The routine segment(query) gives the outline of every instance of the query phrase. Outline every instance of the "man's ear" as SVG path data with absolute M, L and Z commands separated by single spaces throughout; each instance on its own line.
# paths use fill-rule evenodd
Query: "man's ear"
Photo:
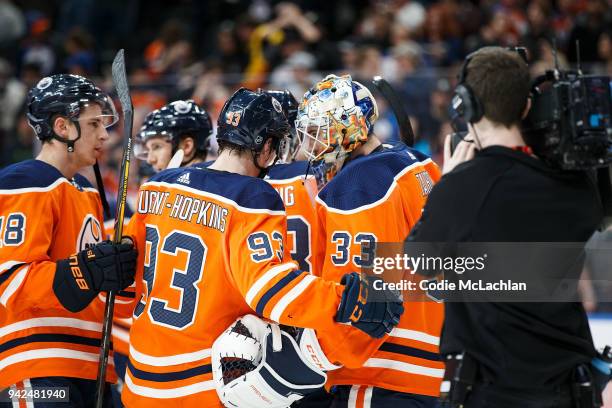
M 524 110 L 522 114 L 521 119 L 525 119 L 528 113 L 531 108 L 532 104 L 532 99 L 530 95 L 527 99 L 527 102 Z
M 182 149 L 185 153 L 185 157 L 191 157 L 195 152 L 195 143 L 193 138 L 191 137 L 184 137 L 179 141 L 178 148 Z
M 61 137 L 66 138 L 68 138 L 68 132 L 69 120 L 66 118 L 61 116 L 57 116 L 53 121 L 53 129 L 54 133 Z
M 273 140 L 272 138 L 268 138 L 264 144 L 264 145 L 262 148 L 262 153 L 268 155 L 271 153 L 272 153 L 273 147 L 272 149 Z

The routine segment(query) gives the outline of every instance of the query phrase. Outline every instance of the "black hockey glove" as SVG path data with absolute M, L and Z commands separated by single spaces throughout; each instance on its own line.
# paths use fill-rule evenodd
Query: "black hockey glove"
M 97 296 L 100 291 L 121 290 L 131 285 L 134 281 L 137 257 L 137 252 L 132 243 L 115 244 L 109 241 L 103 241 L 79 252 L 66 259 L 57 261 L 57 265 L 53 285 L 54 293 L 62 305 L 68 310 L 75 313 L 84 309 Z
M 398 323 L 404 309 L 401 298 L 397 293 L 386 290 L 375 291 L 373 285 L 374 281 L 382 279 L 372 276 L 363 276 L 354 272 L 343 276 L 340 283 L 345 285 L 340 305 L 336 317 L 336 322 L 347 323 L 375 338 L 380 338 L 391 331 Z

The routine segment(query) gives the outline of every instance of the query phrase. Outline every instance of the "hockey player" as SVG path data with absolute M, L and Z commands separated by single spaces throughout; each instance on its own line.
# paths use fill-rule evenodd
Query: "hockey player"
M 288 245 L 292 258 L 297 261 L 301 270 L 311 272 L 313 261 L 312 257 L 318 252 L 313 250 L 313 241 L 314 231 L 317 227 L 314 206 L 314 198 L 317 192 L 316 182 L 313 175 L 307 175 L 308 162 L 304 160 L 294 160 L 298 152 L 299 144 L 294 125 L 297 115 L 298 102 L 288 90 L 282 91 L 263 91 L 279 101 L 291 127 L 290 134 L 285 146 L 280 155 L 279 162 L 271 167 L 265 178 L 279 194 L 284 204 L 287 215 L 287 223 Z
M 134 150 L 136 157 L 147 162 L 157 171 L 167 168 L 172 158 L 179 154 L 181 163 L 176 163 L 181 167 L 201 164 L 206 159 L 210 136 L 213 130 L 210 118 L 206 111 L 191 100 L 177 100 L 149 113 L 146 117 L 137 136 Z M 127 363 L 127 358 L 129 351 L 129 332 L 132 322 L 131 316 L 127 318 L 115 317 L 113 324 L 113 336 L 114 358 L 119 380 L 115 391 L 121 392 Z M 120 396 L 115 395 L 115 406 L 120 406 Z M 183 151 L 177 153 L 178 149 Z
M 425 155 L 401 143 L 393 147 L 383 146 L 371 130 L 378 116 L 376 102 L 368 89 L 348 76 L 331 75 L 316 84 L 305 96 L 299 107 L 297 127 L 305 154 L 314 162 L 315 172 L 321 176 L 320 184 L 326 184 L 316 197 L 316 209 L 319 222 L 319 236 L 314 239 L 325 243 L 325 253 L 318 257 L 323 265 L 314 265 L 314 270 L 321 270 L 325 279 L 338 281 L 347 271 L 358 270 L 371 259 L 377 242 L 400 242 L 418 220 L 423 206 L 434 181 L 439 180 L 439 171 L 436 165 Z M 352 353 L 363 363 L 361 368 L 341 368 L 328 372 L 327 388 L 334 386 L 334 406 L 379 407 L 435 407 L 444 368 L 438 356 L 438 346 L 443 314 L 442 305 L 434 302 L 406 302 L 404 306 L 406 311 L 397 328 L 392 331 L 389 337 L 374 342 L 367 336 L 356 331 L 349 344 L 338 345 L 337 334 L 330 335 L 321 330 L 316 330 L 323 352 Z
M 391 329 L 402 311 L 400 302 L 369 303 L 360 294 L 370 285 L 355 274 L 347 275 L 344 285 L 324 281 L 298 269 L 286 249 L 286 219 L 282 201 L 274 189 L 260 178 L 275 160 L 282 138 L 286 137 L 289 127 L 279 102 L 268 95 L 240 89 L 224 105 L 218 121 L 219 158 L 207 168 L 190 167 L 166 170 L 154 176 L 141 187 L 136 214 L 130 222 L 130 230 L 140 251 L 137 275 L 137 303 L 130 338 L 130 353 L 122 398 L 126 407 L 221 406 L 212 380 L 211 347 L 216 338 L 238 317 L 253 313 L 287 325 L 320 328 L 329 332 L 349 326 L 339 325 L 334 321 L 348 323 L 354 330 L 380 337 Z
M 191 100 L 177 100 L 149 113 L 146 117 L 139 132 L 134 151 L 136 157 L 149 163 L 156 172 L 166 169 L 172 157 L 180 150 L 179 154 L 183 157 L 180 163 L 180 167 L 205 162 L 209 143 L 209 138 L 212 133 L 212 124 L 208 113 Z
M 120 290 L 132 284 L 137 256 L 132 244 L 113 244 L 103 240 L 102 209 L 99 193 L 77 171 L 94 164 L 108 138 L 106 128 L 116 122 L 117 116 L 111 99 L 86 78 L 74 75 L 56 75 L 42 79 L 29 93 L 27 119 L 42 143 L 41 152 L 36 158 L 9 166 L 0 172 L 0 302 L 6 309 L 7 315 L 0 323 L 0 387 L 31 392 L 32 388 L 66 387 L 71 407 L 94 406 L 96 380 L 104 304 L 98 297 L 99 291 Z M 115 381 L 113 366 L 108 366 L 107 379 Z M 22 406 L 18 400 L 13 400 L 13 406 Z

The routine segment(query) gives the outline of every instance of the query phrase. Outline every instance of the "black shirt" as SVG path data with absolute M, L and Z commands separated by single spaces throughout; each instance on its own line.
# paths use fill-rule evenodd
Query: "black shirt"
M 524 153 L 500 146 L 491 146 L 480 151 L 474 159 L 460 165 L 443 177 L 430 194 L 421 219 L 409 237 L 410 241 L 427 242 L 586 242 L 600 224 L 603 214 L 594 183 L 583 172 L 561 172 L 550 169 L 539 160 Z M 445 320 L 440 347 L 443 354 L 467 351 L 481 363 L 483 378 L 504 387 L 519 388 L 539 388 L 553 386 L 566 381 L 572 368 L 581 363 L 588 362 L 596 355 L 585 311 L 580 303 L 450 303 L 445 303 Z

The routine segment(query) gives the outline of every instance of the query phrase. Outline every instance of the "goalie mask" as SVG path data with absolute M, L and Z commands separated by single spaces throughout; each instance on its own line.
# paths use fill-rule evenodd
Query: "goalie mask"
M 322 387 L 326 381 L 326 374 L 304 358 L 296 341 L 292 335 L 280 328 L 278 324 L 264 321 L 253 315 L 246 315 L 236 320 L 226 331 L 222 333 L 212 346 L 212 357 L 213 376 L 218 396 L 226 407 L 239 408 L 275 408 L 288 407 L 294 402 Z
M 367 88 L 347 75 L 342 76 L 328 75 L 305 94 L 298 110 L 298 116 L 296 122 L 296 129 L 300 142 L 301 149 L 308 159 L 315 162 L 315 173 L 323 177 L 319 184 L 328 182 L 336 173 L 351 152 L 367 142 L 368 137 L 378 116 L 378 110 L 375 99 Z

